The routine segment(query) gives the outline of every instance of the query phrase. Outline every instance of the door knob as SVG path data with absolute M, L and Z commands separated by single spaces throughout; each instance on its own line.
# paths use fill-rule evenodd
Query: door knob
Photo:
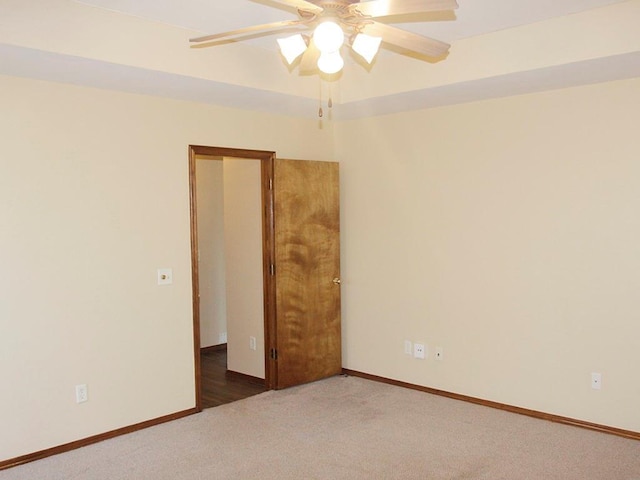
M 333 279 L 332 282 L 337 285 L 341 284 L 341 279 L 337 277 Z

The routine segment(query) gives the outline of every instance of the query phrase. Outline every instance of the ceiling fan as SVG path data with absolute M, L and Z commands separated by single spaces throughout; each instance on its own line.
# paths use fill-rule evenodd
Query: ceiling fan
M 342 69 L 344 62 L 340 54 L 340 49 L 345 43 L 368 63 L 372 62 L 379 49 L 381 42 L 424 57 L 435 58 L 445 57 L 451 47 L 446 43 L 394 27 L 374 20 L 379 18 L 403 15 L 450 11 L 458 7 L 456 0 L 270 0 L 271 3 L 278 3 L 284 8 L 295 8 L 299 18 L 242 28 L 234 30 L 190 39 L 190 42 L 206 46 L 214 45 L 224 41 L 239 40 L 245 37 L 268 33 L 292 27 L 305 27 L 314 30 L 311 34 L 297 34 L 278 40 L 281 52 L 290 66 L 298 57 L 302 56 L 299 68 L 301 74 L 316 73 L 316 67 L 322 72 L 329 74 L 337 73 Z M 385 21 L 393 21 L 390 17 Z

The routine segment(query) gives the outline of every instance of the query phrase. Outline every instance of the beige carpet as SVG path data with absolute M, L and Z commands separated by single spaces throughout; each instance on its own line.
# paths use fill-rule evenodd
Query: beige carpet
M 640 480 L 640 442 L 553 423 L 353 377 L 336 377 L 327 380 L 283 391 L 272 391 L 238 402 L 207 410 L 202 413 L 56 456 L 0 472 L 0 480 L 150 479 L 433 479 Z

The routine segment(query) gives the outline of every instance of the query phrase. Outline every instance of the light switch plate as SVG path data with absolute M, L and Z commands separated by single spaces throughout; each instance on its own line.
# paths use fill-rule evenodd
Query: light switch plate
M 173 283 L 173 276 L 172 269 L 170 268 L 159 268 L 157 271 L 157 281 L 158 285 L 169 285 Z

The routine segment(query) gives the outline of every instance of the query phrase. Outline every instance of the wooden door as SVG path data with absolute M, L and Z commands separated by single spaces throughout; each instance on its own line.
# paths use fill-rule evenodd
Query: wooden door
M 284 388 L 332 376 L 341 373 L 340 265 L 339 248 L 339 176 L 337 163 L 277 159 L 275 163 L 274 180 L 275 275 L 276 307 L 275 364 L 276 388 Z

